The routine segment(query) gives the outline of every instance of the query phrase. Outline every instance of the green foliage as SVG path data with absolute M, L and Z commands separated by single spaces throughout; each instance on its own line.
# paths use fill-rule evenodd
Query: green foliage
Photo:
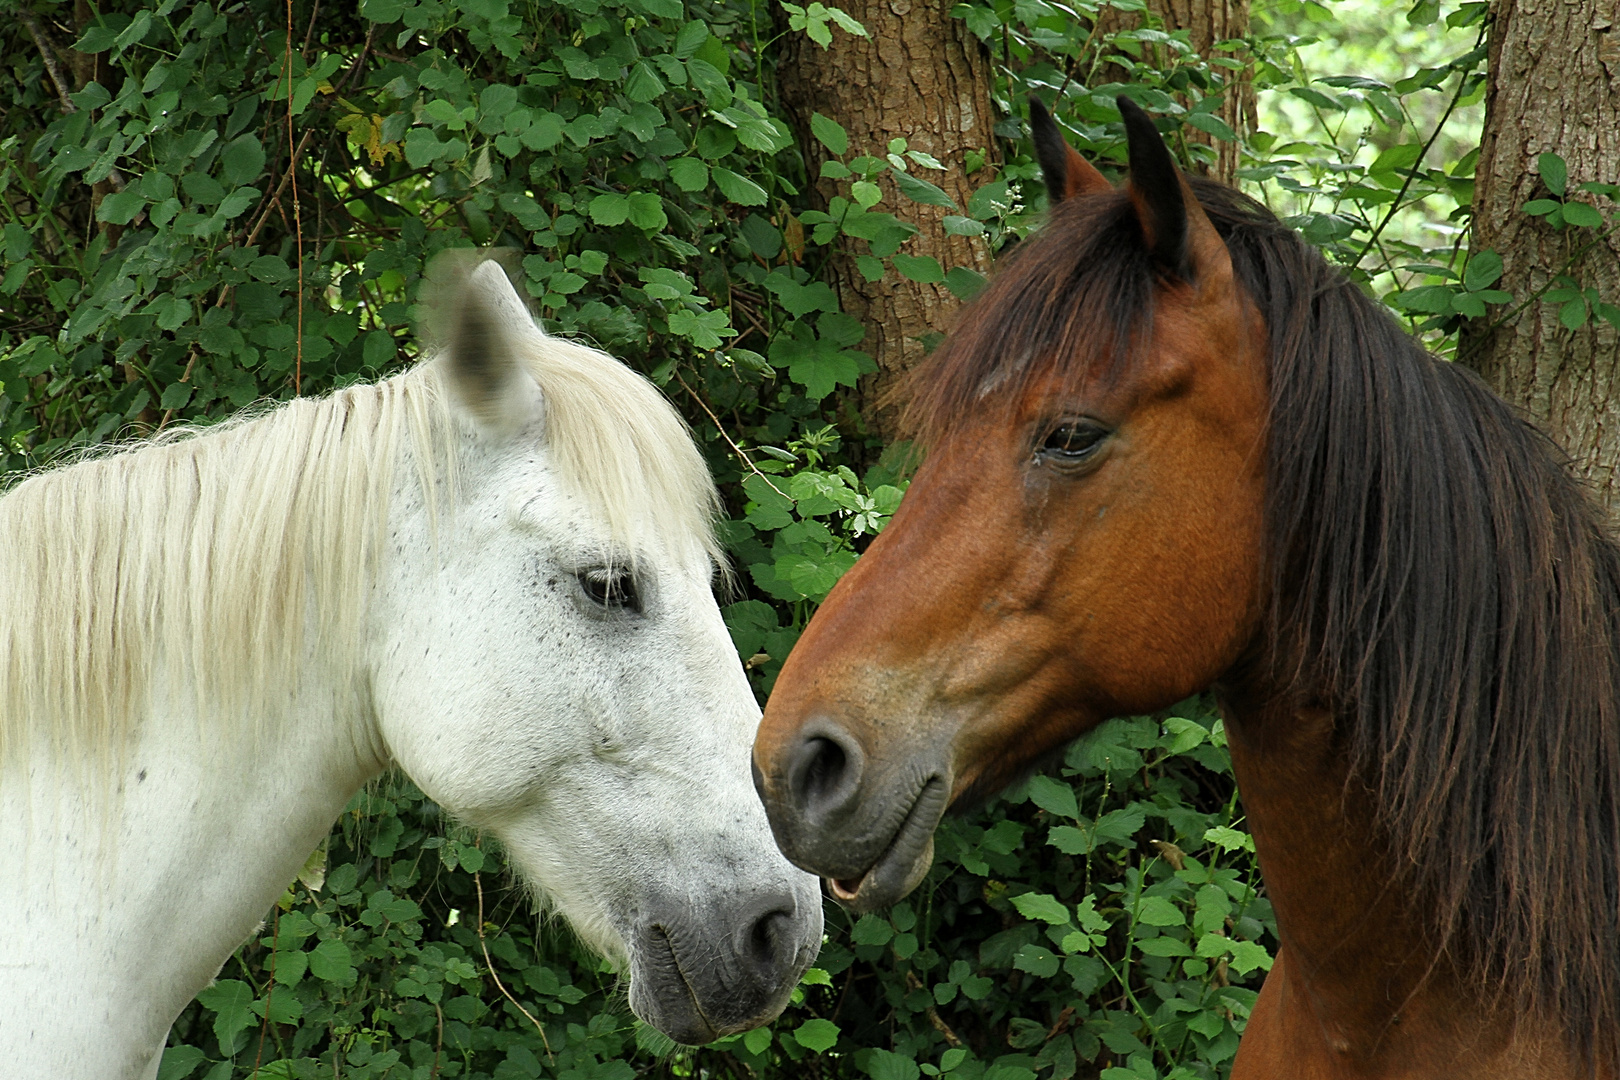
M 388 374 L 414 359 L 411 319 L 424 264 L 440 249 L 480 244 L 515 249 L 513 268 L 551 328 L 597 342 L 655 380 L 687 414 L 721 485 L 741 593 L 723 613 L 758 690 L 766 693 L 811 613 L 899 504 L 910 447 L 882 445 L 854 409 L 850 390 L 875 367 L 831 285 L 830 260 L 847 257 L 868 282 L 894 274 L 971 298 L 982 276 L 908 250 L 915 204 L 942 208 L 945 230 L 999 251 L 1035 227 L 1045 199 L 1018 120 L 1030 91 L 1049 99 L 1079 149 L 1116 171 L 1125 157 L 1116 93 L 1146 105 L 1186 164 L 1208 164 L 1235 135 L 1218 113 L 1240 77 L 1310 118 L 1304 135 L 1257 133 L 1242 146 L 1245 179 L 1442 346 L 1462 322 L 1555 302 L 1566 327 L 1620 314 L 1576 278 L 1581 245 L 1607 232 L 1612 185 L 1571 183 L 1556 156 L 1538 163 L 1548 193 L 1524 209 L 1571 237 L 1570 261 L 1528 299 L 1501 292 L 1502 258 L 1466 246 L 1473 155 L 1449 153 L 1444 118 L 1481 94 L 1480 3 L 1415 5 L 1410 24 L 1468 36 L 1445 57 L 1392 80 L 1308 72 L 1300 24 L 1202 56 L 1155 24 L 1092 35 L 1084 23 L 1106 8 L 1138 12 L 1139 2 L 971 0 L 954 11 L 995 56 L 1001 166 L 985 146 L 965 154 L 975 190 L 960 206 L 930 176 L 943 166 L 905 141 L 859 147 L 833 119 L 812 113 L 808 132 L 831 156 L 809 177 L 775 95 L 774 34 L 866 33 L 848 14 L 818 2 L 772 14 L 751 0 L 363 0 L 358 6 L 286 4 L 112 0 L 80 25 L 66 2 L 36 3 L 42 22 L 96 60 L 64 108 L 32 37 L 12 36 L 0 129 L 0 467 L 25 468 L 87 444 Z M 827 945 L 778 1023 L 703 1049 L 679 1048 L 629 1016 L 621 984 L 558 925 L 535 920 L 492 845 L 442 822 L 437 807 L 397 776 L 357 799 L 269 919 L 177 1023 L 159 1077 L 543 1077 L 626 1080 L 635 1075 L 990 1080 L 1225 1076 L 1275 940 L 1217 722 L 1202 700 L 1157 717 L 1114 720 L 1069 750 L 1064 768 L 940 829 L 937 864 L 917 893 L 890 911 L 854 919 L 829 906 Z M 1437 206 L 1450 231 L 1439 248 L 1412 237 L 1407 215 Z M 1334 12 L 1312 0 L 1278 0 L 1275 17 L 1324 25 Z M 808 194 L 822 177 L 837 187 L 824 204 Z M 884 205 L 887 174 L 901 204 Z

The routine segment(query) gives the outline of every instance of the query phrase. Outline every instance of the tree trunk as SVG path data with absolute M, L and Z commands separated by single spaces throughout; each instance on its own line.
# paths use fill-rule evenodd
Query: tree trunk
M 1146 0 L 1146 8 L 1162 20 L 1166 33 L 1188 30 L 1193 51 L 1207 59 L 1213 55 L 1215 43 L 1248 35 L 1250 22 L 1250 0 Z M 1239 71 L 1221 69 L 1229 84 L 1219 109 L 1215 113 L 1240 136 L 1255 128 L 1256 108 L 1250 68 Z M 1217 140 L 1207 133 L 1189 128 L 1187 138 L 1214 148 L 1217 160 L 1204 173 L 1224 183 L 1235 184 L 1240 163 L 1240 143 Z M 1142 26 L 1141 15 L 1105 6 L 1099 14 L 1098 35 Z M 1099 69 L 1100 82 L 1130 81 L 1128 72 L 1112 64 Z M 1174 54 L 1156 46 L 1154 64 L 1165 69 Z
M 906 138 L 910 148 L 931 154 L 947 167 L 945 173 L 911 169 L 945 190 L 965 214 L 968 196 L 989 177 L 985 171 L 970 179 L 963 166 L 967 151 L 979 151 L 990 165 L 1000 160 L 989 93 L 990 63 L 962 20 L 949 16 L 954 0 L 849 0 L 839 5 L 868 29 L 870 40 L 835 30 L 830 48 L 824 50 L 802 35 L 790 35 L 779 70 L 783 103 L 800 135 L 811 177 L 817 176 L 827 152 L 808 135 L 810 114 L 817 111 L 840 124 L 849 133 L 851 153 L 883 154 L 892 138 Z M 860 347 L 874 357 L 879 372 L 862 380 L 857 402 L 869 425 L 887 439 L 894 435 L 895 409 L 879 406 L 897 378 L 914 366 L 937 335 L 944 334 L 959 303 L 943 285 L 913 283 L 891 270 L 879 282 L 867 282 L 848 256 L 833 261 L 834 287 L 846 312 L 864 325 L 868 334 Z M 946 270 L 961 266 L 988 274 L 991 256 L 983 239 L 948 235 L 941 224 L 949 209 L 914 203 L 898 192 L 887 174 L 880 182 L 884 197 L 878 209 L 889 209 L 921 230 L 903 246 L 905 254 L 934 256 Z M 839 192 L 836 182 L 818 179 L 815 185 L 823 203 Z
M 1561 230 L 1521 211 L 1527 200 L 1550 197 L 1536 167 L 1538 154 L 1557 153 L 1568 163 L 1568 195 L 1594 203 L 1613 220 L 1614 202 L 1574 191 L 1579 182 L 1620 182 L 1620 26 L 1615 0 L 1496 0 L 1489 46 L 1489 90 L 1474 202 L 1474 251 L 1495 250 L 1504 258 L 1500 287 L 1522 300 L 1564 273 L 1584 288 L 1595 288 L 1605 302 L 1620 306 L 1620 237 L 1598 238 L 1598 230 L 1567 227 Z M 1466 329 L 1458 357 L 1477 369 L 1505 397 L 1541 424 L 1569 453 L 1616 525 L 1620 527 L 1620 341 L 1613 325 L 1594 317 L 1572 332 L 1560 323 L 1560 304 L 1537 301 L 1505 325 L 1489 330 L 1485 319 Z

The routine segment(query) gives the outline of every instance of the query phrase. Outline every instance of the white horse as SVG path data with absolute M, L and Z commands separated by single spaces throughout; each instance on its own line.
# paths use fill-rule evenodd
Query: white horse
M 0 1068 L 12 1080 L 113 1080 L 154 1075 L 170 1023 L 257 924 L 360 786 L 395 764 L 452 814 L 499 837 L 526 879 L 586 940 L 629 972 L 634 1012 L 679 1041 L 699 1043 L 773 1019 L 819 947 L 822 922 L 817 884 L 777 853 L 747 766 L 758 711 L 713 598 L 712 483 L 683 423 L 654 387 L 604 354 L 544 335 L 495 263 L 483 263 L 448 291 L 440 355 L 400 376 L 28 478 L 0 502 Z

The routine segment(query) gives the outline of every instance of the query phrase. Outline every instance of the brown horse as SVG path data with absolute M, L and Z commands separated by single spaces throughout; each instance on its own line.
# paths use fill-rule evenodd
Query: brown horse
M 1155 711 L 1207 685 L 1216 689 L 1282 945 L 1245 1033 L 1233 1079 L 1615 1077 L 1620 1037 L 1620 549 L 1555 448 L 1465 370 L 1427 355 L 1385 312 L 1260 206 L 1229 188 L 1180 175 L 1151 119 L 1123 97 L 1130 182 L 1118 191 L 1068 147 L 1044 110 L 1035 111 L 1036 144 L 1054 204 L 1048 223 L 964 314 L 914 386 L 909 416 L 928 453 L 892 523 L 827 599 L 783 669 L 755 744 L 756 779 L 782 849 L 857 911 L 890 904 L 916 885 L 931 864 L 933 830 L 943 811 L 1003 786 L 1109 715 Z

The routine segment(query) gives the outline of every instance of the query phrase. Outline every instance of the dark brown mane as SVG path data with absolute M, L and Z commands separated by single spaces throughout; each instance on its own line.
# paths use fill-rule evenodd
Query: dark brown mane
M 1334 707 L 1357 774 L 1372 789 L 1401 880 L 1432 905 L 1434 931 L 1464 970 L 1538 1022 L 1564 1026 L 1590 1063 L 1620 1057 L 1620 548 L 1558 450 L 1466 370 L 1430 356 L 1380 307 L 1257 203 L 1221 185 L 1195 180 L 1193 189 L 1230 250 L 1235 272 L 1265 319 L 1270 337 L 1271 404 L 1267 495 L 1270 610 L 1263 632 L 1285 684 Z M 1154 273 L 1124 193 L 1071 199 L 1056 206 L 1043 232 L 1016 253 L 914 382 L 908 424 L 926 446 L 990 404 L 1011 402 L 1029 381 L 1057 372 L 1078 381 L 1130 362 L 1153 317 Z

